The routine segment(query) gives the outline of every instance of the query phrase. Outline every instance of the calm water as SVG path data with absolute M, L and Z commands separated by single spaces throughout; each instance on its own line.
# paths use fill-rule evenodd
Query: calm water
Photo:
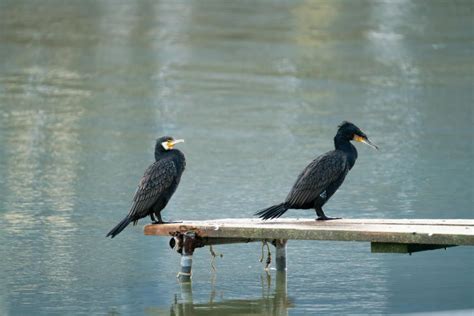
M 214 249 L 225 256 L 216 260 L 217 274 L 212 273 L 208 248 L 196 251 L 192 287 L 181 287 L 175 279 L 180 257 L 167 247 L 168 238 L 143 237 L 142 225 L 130 227 L 112 241 L 104 235 L 126 214 L 139 177 L 153 158 L 154 139 L 167 133 L 187 140 L 181 147 L 189 162 L 180 186 L 163 216 L 169 219 L 251 217 L 254 211 L 284 199 L 298 172 L 314 157 L 330 149 L 337 124 L 346 119 L 357 123 L 382 149 L 379 153 L 366 146 L 359 146 L 359 159 L 345 182 L 325 208 L 328 215 L 349 218 L 473 218 L 473 95 L 474 3 L 470 1 L 118 1 L 0 1 L 0 315 L 56 314 L 165 315 L 291 314 L 402 313 L 474 309 L 474 249 L 466 247 L 408 255 L 371 254 L 368 243 L 290 241 L 287 282 L 273 271 L 267 276 L 259 262 L 260 244 L 221 246 Z M 311 211 L 289 211 L 287 217 L 315 217 Z

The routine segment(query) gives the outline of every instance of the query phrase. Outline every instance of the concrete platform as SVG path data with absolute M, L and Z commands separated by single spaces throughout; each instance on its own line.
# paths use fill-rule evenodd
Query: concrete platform
M 178 251 L 181 255 L 181 269 L 178 275 L 179 281 L 185 283 L 191 281 L 192 259 L 194 250 L 198 248 L 220 244 L 243 243 L 262 241 L 266 244 L 268 249 L 267 266 L 272 262 L 268 242 L 276 247 L 275 260 L 277 271 L 286 271 L 286 249 L 288 240 L 351 241 L 363 241 L 371 243 L 371 253 L 410 253 L 456 246 L 474 246 L 474 220 L 466 219 L 347 219 L 324 221 L 285 218 L 263 221 L 258 218 L 225 219 L 198 221 L 187 221 L 163 224 L 151 224 L 144 227 L 144 235 L 165 236 L 171 237 L 170 246 Z
M 184 221 L 180 223 L 146 225 L 144 229 L 145 235 L 171 236 L 176 233 L 195 232 L 199 237 L 222 238 L 246 238 L 258 240 L 271 240 L 275 239 L 292 240 L 362 241 L 384 243 L 420 244 L 435 245 L 474 245 L 474 220 L 462 219 L 345 219 L 326 221 L 319 221 L 303 219 L 293 219 L 289 218 L 264 221 L 257 219 L 242 218 L 244 219 L 227 219 L 196 221 Z

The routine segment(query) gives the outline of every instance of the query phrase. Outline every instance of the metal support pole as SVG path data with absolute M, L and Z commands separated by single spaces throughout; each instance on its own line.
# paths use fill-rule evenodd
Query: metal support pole
M 274 243 L 276 250 L 276 270 L 279 271 L 286 271 L 287 267 L 286 258 L 286 250 L 287 240 L 282 239 L 278 239 L 274 241 Z
M 183 243 L 181 260 L 180 265 L 180 271 L 177 276 L 178 280 L 182 283 L 191 282 L 192 268 L 192 258 L 194 250 L 195 245 L 195 240 L 196 234 L 193 232 L 186 232 L 183 236 Z

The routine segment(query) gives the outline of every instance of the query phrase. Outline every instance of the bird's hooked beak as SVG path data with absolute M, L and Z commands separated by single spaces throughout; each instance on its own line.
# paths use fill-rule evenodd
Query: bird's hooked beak
M 178 139 L 176 140 L 169 140 L 161 143 L 162 147 L 167 150 L 173 149 L 173 148 L 177 143 L 181 143 L 184 142 L 184 139 Z
M 379 149 L 378 146 L 377 146 L 370 141 L 369 140 L 367 137 L 365 137 L 355 134 L 353 138 L 354 141 L 360 142 L 368 145 L 372 147 L 377 150 Z

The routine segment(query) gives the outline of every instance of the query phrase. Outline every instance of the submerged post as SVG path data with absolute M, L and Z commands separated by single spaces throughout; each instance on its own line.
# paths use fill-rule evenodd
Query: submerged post
M 287 240 L 283 239 L 277 239 L 273 242 L 276 248 L 276 260 L 275 258 L 276 264 L 276 270 L 279 271 L 286 271 L 287 266 L 286 257 L 286 250 Z
M 180 266 L 180 271 L 177 276 L 178 280 L 183 283 L 191 282 L 192 268 L 192 258 L 195 246 L 195 240 L 196 234 L 193 232 L 186 232 L 183 236 L 183 243 Z

